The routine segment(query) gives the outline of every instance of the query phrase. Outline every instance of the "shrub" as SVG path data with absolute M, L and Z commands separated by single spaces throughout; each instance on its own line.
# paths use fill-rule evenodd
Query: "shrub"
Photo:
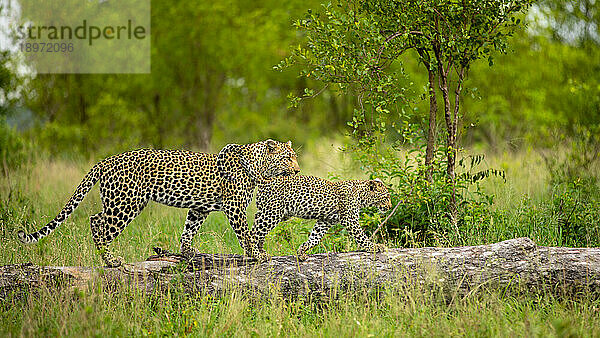
M 490 207 L 493 203 L 493 196 L 486 194 L 479 185 L 480 181 L 490 176 L 504 177 L 504 172 L 492 169 L 477 170 L 483 159 L 484 155 L 466 156 L 459 160 L 455 186 L 449 181 L 446 174 L 445 149 L 441 146 L 436 153 L 433 163 L 433 172 L 431 182 L 427 179 L 423 147 L 417 147 L 402 156 L 398 148 L 390 153 L 376 155 L 359 153 L 358 157 L 370 174 L 380 178 L 390 186 L 393 206 L 399 204 L 397 210 L 390 218 L 381 236 L 405 246 L 442 245 L 451 245 L 472 244 L 474 234 L 482 234 L 491 221 Z M 458 213 L 458 221 L 455 227 L 451 221 L 450 216 L 452 192 L 454 188 L 456 190 Z M 371 232 L 379 223 L 379 217 L 365 224 Z
M 598 220 L 600 216 L 600 198 L 598 198 L 598 188 L 594 185 L 589 185 L 588 180 L 576 179 L 576 180 L 565 184 L 561 184 L 554 187 L 553 196 L 550 207 L 558 228 L 558 241 L 559 245 L 570 246 L 595 246 L 599 244 L 600 228 L 598 225 Z
M 19 167 L 30 157 L 31 145 L 22 137 L 19 134 L 15 129 L 8 125 L 5 119 L 0 117 L 0 168 L 2 171 L 2 175 L 6 175 L 9 169 L 13 169 Z
M 542 154 L 547 168 L 550 175 L 550 184 L 555 185 L 566 184 L 577 181 L 582 181 L 583 184 L 592 187 L 597 186 L 599 179 L 598 170 L 600 167 L 600 125 L 583 126 L 577 124 L 574 128 L 574 133 L 573 137 L 565 142 L 566 150 L 563 154 L 561 148 L 554 146 L 550 152 Z

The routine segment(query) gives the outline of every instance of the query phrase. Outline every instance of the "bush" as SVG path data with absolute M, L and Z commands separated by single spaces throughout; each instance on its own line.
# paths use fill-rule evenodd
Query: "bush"
M 589 246 L 598 244 L 598 220 L 600 216 L 600 176 L 598 170 L 600 166 L 600 125 L 593 125 L 589 126 L 575 125 L 574 134 L 570 139 L 563 140 L 564 148 L 554 147 L 552 151 L 543 154 L 544 161 L 549 173 L 549 183 L 551 187 L 552 199 L 548 207 L 558 227 L 558 245 L 575 246 Z
M 600 125 L 585 126 L 579 125 L 574 126 L 574 133 L 573 137 L 565 142 L 566 152 L 563 153 L 561 148 L 554 146 L 550 152 L 542 154 L 547 168 L 550 175 L 550 184 L 557 185 L 565 184 L 577 181 L 581 181 L 585 185 L 596 188 L 599 181 L 600 155 Z
M 0 117 L 0 167 L 3 175 L 6 175 L 9 169 L 19 168 L 26 160 L 30 159 L 31 145 L 23 138 L 19 134 L 16 130 L 8 125 L 5 119 Z
M 598 221 L 600 214 L 600 200 L 598 197 L 598 190 L 596 186 L 587 184 L 585 180 L 578 179 L 574 181 L 554 187 L 553 198 L 550 205 L 555 220 L 558 228 L 558 241 L 560 246 L 597 246 L 600 242 L 598 239 L 600 235 L 600 229 Z
M 444 245 L 461 245 L 472 244 L 475 239 L 489 227 L 492 218 L 490 208 L 493 203 L 493 196 L 484 193 L 478 182 L 489 176 L 504 177 L 504 173 L 493 169 L 476 170 L 484 158 L 483 155 L 467 156 L 458 161 L 456 183 L 454 187 L 447 178 L 444 148 L 439 148 L 434 158 L 432 181 L 427 181 L 424 147 L 417 147 L 403 156 L 399 155 L 399 149 L 377 156 L 370 154 L 359 153 L 359 159 L 365 165 L 365 169 L 373 176 L 381 178 L 391 189 L 393 206 L 399 204 L 395 213 L 390 218 L 381 236 L 405 246 Z M 457 226 L 453 225 L 450 219 L 452 189 L 456 189 L 458 212 Z M 379 219 L 375 218 L 370 222 L 365 222 L 368 229 L 373 231 L 379 223 Z

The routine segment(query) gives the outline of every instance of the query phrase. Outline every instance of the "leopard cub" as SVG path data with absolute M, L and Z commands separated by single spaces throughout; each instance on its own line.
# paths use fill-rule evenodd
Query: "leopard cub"
M 358 244 L 359 248 L 371 252 L 381 252 L 385 250 L 385 246 L 378 244 L 373 244 L 364 233 L 359 225 L 359 216 L 361 208 L 376 206 L 381 210 L 388 210 L 392 206 L 389 192 L 385 186 L 379 179 L 371 180 L 353 180 L 333 182 L 320 178 L 309 176 L 296 175 L 292 176 L 280 177 L 259 185 L 256 199 L 258 208 L 251 234 L 254 243 L 251 254 L 261 262 L 270 259 L 263 248 L 266 235 L 279 223 L 293 217 L 317 220 L 308 240 L 300 246 L 297 253 L 300 261 L 307 260 L 307 252 L 319 243 L 323 236 L 332 225 L 339 223 L 346 228 Z

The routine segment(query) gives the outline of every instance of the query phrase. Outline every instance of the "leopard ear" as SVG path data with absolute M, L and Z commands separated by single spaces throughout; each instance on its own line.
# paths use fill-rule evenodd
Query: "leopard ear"
M 241 157 L 241 146 L 237 144 L 229 144 L 224 147 L 220 151 L 217 156 L 217 166 L 220 174 L 223 178 L 231 180 L 234 175 L 234 171 L 239 168 L 234 165 L 235 159 Z M 244 166 L 244 164 L 241 165 Z
M 269 139 L 265 141 L 264 142 L 267 147 L 268 152 L 271 153 L 275 153 L 278 147 L 277 141 L 270 139 Z
M 369 179 L 368 184 L 370 191 L 374 191 L 377 190 L 377 186 L 379 185 L 383 185 L 383 182 L 378 178 L 374 178 L 376 179 L 370 180 Z
M 292 146 L 292 142 L 290 141 L 289 140 L 286 144 L 291 148 Z

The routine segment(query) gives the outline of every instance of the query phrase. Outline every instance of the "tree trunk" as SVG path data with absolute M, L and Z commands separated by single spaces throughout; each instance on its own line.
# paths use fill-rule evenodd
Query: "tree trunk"
M 387 287 L 414 287 L 439 289 L 450 299 L 471 294 L 480 290 L 493 290 L 527 292 L 554 293 L 558 295 L 582 294 L 589 297 L 598 295 L 600 290 L 600 248 L 537 247 L 529 238 L 518 238 L 494 244 L 451 248 L 424 248 L 390 249 L 384 253 L 374 254 L 358 252 L 314 254 L 306 262 L 298 262 L 294 256 L 274 257 L 271 261 L 260 264 L 238 255 L 201 254 L 184 264 L 181 255 L 161 252 L 144 262 L 129 264 L 122 268 L 80 267 L 43 267 L 29 264 L 0 266 L 0 297 L 5 299 L 11 294 L 17 297 L 41 287 L 54 291 L 66 288 L 86 289 L 95 282 L 100 282 L 105 290 L 112 291 L 127 287 L 136 288 L 148 294 L 173 287 L 180 288 L 187 292 L 204 292 L 218 294 L 227 290 L 236 289 L 255 296 L 274 294 L 292 298 L 298 296 L 342 295 L 344 291 L 363 290 L 376 290 Z
M 425 165 L 427 169 L 427 178 L 429 182 L 433 182 L 433 178 L 432 175 L 433 171 L 433 167 L 432 163 L 435 151 L 436 145 L 436 127 L 437 105 L 437 101 L 435 91 L 435 86 L 436 76 L 434 70 L 429 69 L 429 64 L 427 64 L 428 70 L 428 79 L 430 104 L 429 111 L 428 132 L 426 152 Z
M 195 120 L 195 145 L 199 147 L 202 151 L 210 151 L 210 145 L 212 140 L 214 123 L 215 122 L 217 109 L 222 94 L 221 92 L 226 80 L 226 75 L 223 73 L 210 71 L 202 81 L 202 94 L 203 102 L 198 103 L 196 95 L 190 95 L 186 96 L 187 105 L 191 111 L 196 111 L 192 118 Z
M 437 107 L 437 100 L 435 87 L 436 79 L 436 71 L 433 69 L 430 61 L 431 59 L 429 52 L 419 48 L 416 49 L 428 73 L 428 93 L 430 102 L 429 105 L 429 113 L 428 130 L 425 162 L 427 179 L 429 182 L 433 182 L 433 168 L 432 164 L 436 146 L 436 129 Z
M 453 182 L 455 181 L 455 146 L 456 142 L 453 123 L 453 119 L 451 115 L 451 105 L 449 95 L 447 75 L 443 74 L 445 75 L 440 75 L 440 88 L 444 102 L 444 114 L 446 123 L 447 135 L 446 146 L 447 144 L 447 174 L 450 181 Z
M 458 219 L 457 215 L 458 211 L 456 202 L 455 177 L 456 151 L 456 129 L 454 125 L 454 120 L 455 120 L 451 114 L 451 105 L 448 84 L 449 82 L 448 77 L 451 65 L 449 64 L 447 70 L 444 70 L 443 64 L 441 59 L 438 59 L 439 86 L 444 102 L 444 114 L 447 132 L 446 150 L 447 158 L 447 173 L 448 179 L 453 188 L 449 205 L 450 209 L 450 217 L 451 221 L 456 231 L 456 235 L 460 234 L 457 223 Z
M 458 233 L 458 228 L 457 224 L 458 220 L 457 213 L 458 215 L 458 208 L 456 200 L 456 192 L 455 169 L 458 145 L 457 147 L 458 125 L 460 113 L 460 96 L 464 77 L 465 67 L 461 66 L 458 76 L 455 91 L 455 96 L 454 109 L 451 126 L 452 128 L 452 137 L 449 136 L 448 153 L 448 166 L 449 170 L 452 169 L 451 177 L 452 181 L 452 185 L 451 206 L 452 222 Z M 452 168 L 450 165 L 450 158 L 452 158 Z M 450 171 L 448 171 L 449 177 L 450 175 Z
M 154 135 L 148 135 L 146 139 L 151 139 L 153 144 L 154 148 L 158 149 L 162 149 L 164 146 L 164 139 L 165 129 L 162 122 L 164 122 L 160 119 L 161 113 L 161 96 L 157 91 L 153 97 L 153 105 L 150 111 L 151 117 L 149 123 L 154 124 L 154 128 L 148 128 L 156 134 Z

